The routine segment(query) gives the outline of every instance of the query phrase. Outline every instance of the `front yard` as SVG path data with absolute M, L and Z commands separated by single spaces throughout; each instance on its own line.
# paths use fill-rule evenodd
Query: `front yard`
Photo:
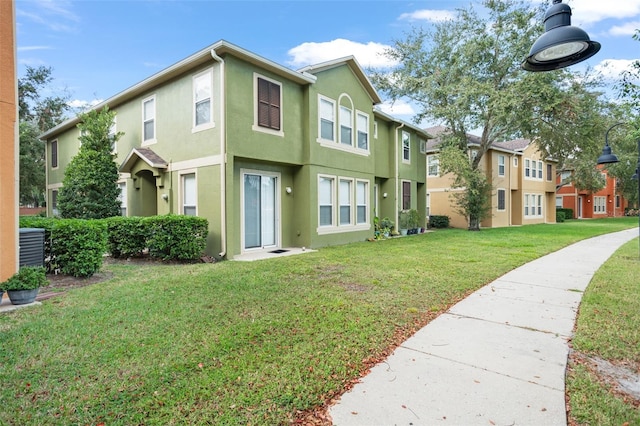
M 0 424 L 21 425 L 60 424 L 284 424 L 304 418 L 322 422 L 323 406 L 342 392 L 399 343 L 456 301 L 506 272 L 530 260 L 587 237 L 637 226 L 635 217 L 484 230 L 480 232 L 445 230 L 404 238 L 326 248 L 314 253 L 255 262 L 229 262 L 178 266 L 124 262 L 105 265 L 103 272 L 113 277 L 98 284 L 68 290 L 65 295 L 46 300 L 41 306 L 0 315 Z

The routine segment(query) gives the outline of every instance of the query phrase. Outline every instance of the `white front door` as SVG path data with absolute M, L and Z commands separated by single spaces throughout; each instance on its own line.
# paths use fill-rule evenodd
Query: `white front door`
M 244 172 L 243 177 L 243 249 L 255 249 L 269 247 L 274 247 L 278 245 L 278 224 L 279 222 L 277 204 L 278 192 L 277 193 L 278 182 L 277 175 L 247 172 Z

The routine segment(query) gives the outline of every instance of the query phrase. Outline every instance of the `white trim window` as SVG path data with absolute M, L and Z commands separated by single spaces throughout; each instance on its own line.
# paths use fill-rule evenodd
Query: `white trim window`
M 368 187 L 368 181 L 362 181 L 358 180 L 356 183 L 356 224 L 368 224 L 369 220 L 368 215 L 368 198 L 369 194 Z
M 593 209 L 594 214 L 602 214 L 606 213 L 606 196 L 594 196 L 593 199 Z
M 334 217 L 334 211 L 333 207 L 334 203 L 335 185 L 335 177 L 323 176 L 318 176 L 318 194 L 319 216 L 319 227 L 331 227 L 335 224 Z
M 153 96 L 146 98 L 142 101 L 142 146 L 156 143 L 156 98 L 154 94 Z
M 524 194 L 524 199 L 525 203 L 524 210 L 524 214 L 525 218 L 537 218 L 542 217 L 543 205 L 543 196 L 539 194 Z
M 349 146 L 353 146 L 353 122 L 352 110 L 345 106 L 341 105 L 339 109 L 340 136 L 340 143 Z
M 438 155 L 433 154 L 435 155 L 428 155 L 427 158 L 427 170 L 428 176 L 434 177 L 438 177 L 440 173 L 439 168 L 439 159 Z
M 538 174 L 537 178 L 540 180 L 543 180 L 543 163 L 542 161 L 538 161 L 537 164 Z
M 531 165 L 530 167 L 531 160 L 529 159 L 525 159 L 524 175 L 526 179 L 531 177 Z
M 118 187 L 120 190 L 117 200 L 120 201 L 120 206 L 121 216 L 127 216 L 127 185 L 126 181 L 122 181 L 124 182 L 118 182 Z
M 335 142 L 335 101 L 331 99 L 321 96 L 319 96 L 319 139 L 327 141 Z
M 498 155 L 498 176 L 503 177 L 505 176 L 505 156 L 503 155 Z
M 352 216 L 352 202 L 353 180 L 349 179 L 341 178 L 339 182 L 339 226 L 351 225 L 353 223 Z
M 369 116 L 362 112 L 358 111 L 356 115 L 357 142 L 357 149 L 368 150 L 369 148 Z
M 181 185 L 180 187 L 181 191 L 181 214 L 192 216 L 197 216 L 197 189 L 196 172 L 186 173 L 180 175 Z
M 193 88 L 193 132 L 198 131 L 213 127 L 213 122 L 212 93 L 213 89 L 212 79 L 213 73 L 211 69 L 209 69 L 193 76 L 192 84 Z
M 410 135 L 408 132 L 402 131 L 402 162 L 405 163 L 410 163 L 411 158 L 410 145 Z
M 506 190 L 504 189 L 498 189 L 497 192 L 497 210 L 500 211 L 505 211 L 506 209 Z

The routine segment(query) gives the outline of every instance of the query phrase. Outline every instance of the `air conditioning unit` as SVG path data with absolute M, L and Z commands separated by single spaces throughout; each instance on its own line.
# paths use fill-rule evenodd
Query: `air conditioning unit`
M 44 266 L 44 248 L 45 230 L 38 228 L 19 228 L 19 266 Z

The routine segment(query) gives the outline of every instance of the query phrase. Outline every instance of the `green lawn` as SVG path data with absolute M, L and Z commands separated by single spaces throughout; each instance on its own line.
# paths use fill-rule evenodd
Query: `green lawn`
M 640 425 L 640 411 L 628 399 L 625 403 L 626 395 L 616 392 L 610 381 L 602 381 L 603 374 L 597 374 L 590 359 L 598 358 L 640 374 L 640 265 L 637 240 L 633 240 L 621 248 L 600 269 L 594 277 L 583 297 L 579 313 L 575 335 L 572 344 L 574 350 L 580 357 L 573 357 L 567 378 L 567 388 L 571 404 L 571 418 L 579 425 Z
M 114 278 L 106 282 L 68 292 L 63 296 L 45 301 L 42 305 L 0 316 L 0 425 L 74 424 L 287 424 L 300 412 L 320 406 L 340 392 L 408 335 L 459 299 L 519 265 L 584 238 L 637 226 L 635 217 L 484 230 L 480 232 L 448 229 L 410 237 L 325 248 L 314 253 L 255 262 L 228 262 L 179 266 L 118 264 L 107 266 Z

